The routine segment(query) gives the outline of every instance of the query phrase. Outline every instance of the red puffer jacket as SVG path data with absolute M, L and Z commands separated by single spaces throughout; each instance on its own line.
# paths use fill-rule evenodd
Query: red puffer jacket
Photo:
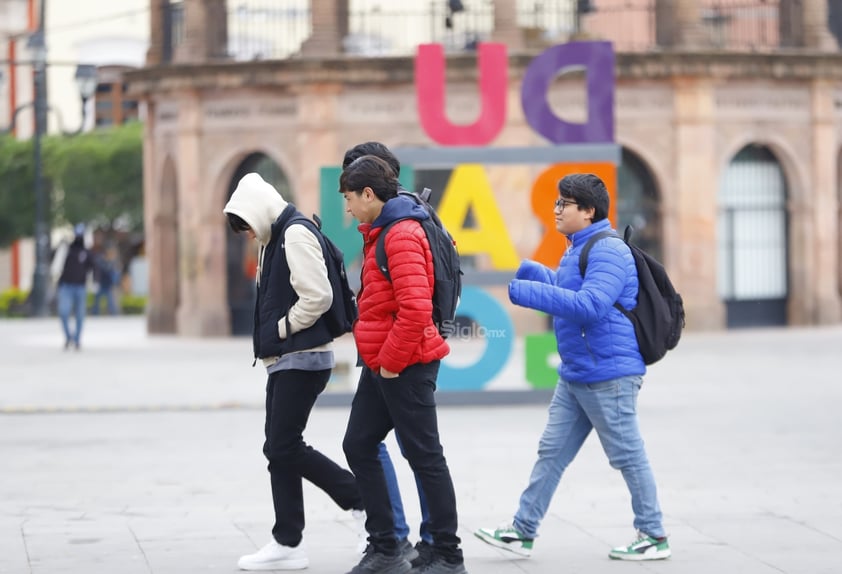
M 387 234 L 385 244 L 392 282 L 389 282 L 377 266 L 375 255 L 376 241 L 384 227 L 362 224 L 358 227 L 364 239 L 364 259 L 362 273 L 362 288 L 358 298 L 359 318 L 354 327 L 354 334 L 358 350 L 363 361 L 373 372 L 379 372 L 381 367 L 399 374 L 409 365 L 443 359 L 449 352 L 449 346 L 439 333 L 432 320 L 432 300 L 434 280 L 432 253 L 425 233 L 418 220 L 404 219 L 393 226 Z

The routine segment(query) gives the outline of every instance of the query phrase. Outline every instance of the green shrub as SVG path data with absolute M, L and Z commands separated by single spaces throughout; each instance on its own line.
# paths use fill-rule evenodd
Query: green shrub
M 147 299 L 145 296 L 127 294 L 123 294 L 120 298 L 119 305 L 122 313 L 126 315 L 135 315 L 144 313 Z
M 25 316 L 25 307 L 29 292 L 17 288 L 10 288 L 0 293 L 0 317 L 21 317 Z
M 10 288 L 0 293 L 0 317 L 26 317 L 26 304 L 29 293 L 30 292 L 15 288 Z M 121 313 L 127 315 L 133 315 L 144 314 L 147 300 L 146 296 L 142 296 L 127 294 L 118 295 L 118 307 Z M 94 292 L 89 292 L 86 297 L 88 310 L 92 309 L 94 298 Z

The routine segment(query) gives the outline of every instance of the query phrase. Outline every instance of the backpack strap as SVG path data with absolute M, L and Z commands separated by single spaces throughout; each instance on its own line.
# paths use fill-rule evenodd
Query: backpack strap
M 391 276 L 388 267 L 388 260 L 386 252 L 385 243 L 386 235 L 394 225 L 406 219 L 415 219 L 413 218 L 402 218 L 391 222 L 385 226 L 379 235 L 375 247 L 375 260 L 378 267 L 388 281 L 391 282 Z
M 314 220 L 310 220 L 300 211 L 296 210 L 286 222 L 281 231 L 281 244 L 285 250 L 285 234 L 289 227 L 295 224 L 303 225 L 309 231 L 314 235 L 322 251 L 322 255 L 324 259 L 326 268 L 329 274 L 326 246 L 321 231 L 321 220 L 314 213 Z M 288 313 L 284 316 L 287 338 L 294 336 L 291 332 L 291 327 Z
M 607 237 L 614 237 L 621 239 L 614 231 L 603 231 L 590 238 L 583 248 L 579 258 L 579 267 L 582 278 L 584 278 L 588 260 L 589 253 L 594 244 L 598 241 Z M 632 235 L 633 229 L 631 225 L 627 225 L 622 240 L 628 245 Z M 619 302 L 615 302 L 613 306 L 626 316 L 629 317 L 629 311 L 624 308 Z
M 589 254 L 594 244 L 600 240 L 609 237 L 613 237 L 620 238 L 614 231 L 603 231 L 598 233 L 589 239 L 583 248 L 579 256 L 579 265 L 580 275 L 584 278 L 587 266 Z M 629 231 L 630 227 L 627 227 L 626 234 L 630 235 Z
M 391 282 L 391 276 L 388 267 L 388 260 L 385 248 L 385 239 L 388 232 L 395 224 L 406 219 L 411 219 L 417 221 L 424 227 L 420 220 L 413 217 L 405 217 L 395 220 L 384 227 L 379 236 L 375 248 L 375 256 L 378 267 L 388 281 Z M 405 196 L 410 198 L 417 204 L 422 206 L 425 210 L 434 224 L 439 228 L 445 229 L 439 217 L 429 203 L 431 192 L 430 188 L 424 188 L 420 194 L 414 193 L 401 187 L 398 191 L 398 196 Z

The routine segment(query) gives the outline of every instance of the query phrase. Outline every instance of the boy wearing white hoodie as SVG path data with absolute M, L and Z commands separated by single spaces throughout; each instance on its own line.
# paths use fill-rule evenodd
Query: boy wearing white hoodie
M 323 316 L 330 308 L 333 297 L 323 252 L 314 227 L 301 219 L 301 213 L 256 173 L 249 173 L 241 179 L 224 210 L 233 232 L 244 232 L 260 244 L 253 340 L 255 360 L 260 358 L 267 370 L 265 437 L 263 452 L 268 460 L 275 516 L 272 541 L 255 553 L 241 557 L 237 565 L 244 570 L 289 570 L 305 568 L 310 564 L 302 541 L 304 522 L 302 483 L 304 477 L 326 492 L 341 508 L 352 511 L 360 533 L 364 535 L 365 514 L 354 476 L 303 441 L 302 434 L 316 399 L 326 386 L 335 363 L 331 336 Z

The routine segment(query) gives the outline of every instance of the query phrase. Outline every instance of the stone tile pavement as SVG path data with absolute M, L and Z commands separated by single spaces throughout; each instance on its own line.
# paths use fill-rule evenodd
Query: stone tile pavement
M 628 499 L 620 474 L 609 467 L 596 439 L 589 440 L 562 480 L 530 559 L 511 558 L 473 538 L 471 531 L 509 519 L 529 473 L 545 417 L 545 397 L 537 396 L 541 404 L 443 406 L 440 410 L 441 432 L 457 493 L 466 563 L 471 574 L 631 573 L 709 574 L 838 573 L 842 548 L 842 326 L 816 328 L 687 334 L 678 349 L 648 374 L 639 405 L 644 435 L 655 471 L 674 555 L 669 561 L 641 564 L 608 561 L 606 550 L 633 537 Z M 63 352 L 56 319 L 0 322 L 0 573 L 153 573 L 236 572 L 236 558 L 264 544 L 270 537 L 271 505 L 265 462 L 261 456 L 263 372 L 252 368 L 248 339 L 196 340 L 146 336 L 140 318 L 90 318 L 81 353 Z M 353 521 L 320 491 L 305 485 L 308 523 L 305 532 L 313 574 L 343 574 L 355 563 Z M 344 465 L 340 446 L 348 410 L 341 399 L 316 407 L 305 438 Z M 395 461 L 412 525 L 419 519 L 408 465 Z

